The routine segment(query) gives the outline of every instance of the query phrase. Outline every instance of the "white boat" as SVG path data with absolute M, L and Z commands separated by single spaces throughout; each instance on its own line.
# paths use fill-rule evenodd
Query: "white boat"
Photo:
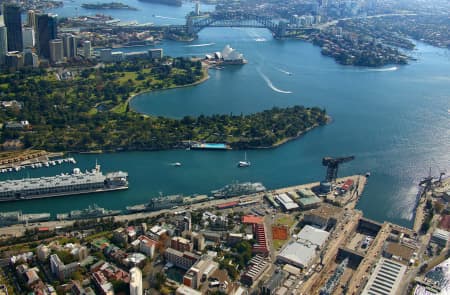
M 237 166 L 241 168 L 248 167 L 251 165 L 250 161 L 247 161 L 247 156 L 245 152 L 244 161 L 239 161 Z
M 175 162 L 171 164 L 172 166 L 176 167 L 180 167 L 183 165 L 179 162 Z

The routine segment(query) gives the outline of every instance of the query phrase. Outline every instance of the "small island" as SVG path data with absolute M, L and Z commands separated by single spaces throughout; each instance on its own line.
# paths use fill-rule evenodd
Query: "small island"
M 189 116 L 179 119 L 140 114 L 129 108 L 129 102 L 133 96 L 139 93 L 198 84 L 208 78 L 206 66 L 198 60 L 165 57 L 159 62 L 153 62 L 145 59 L 107 64 L 100 68 L 71 69 L 70 79 L 55 79 L 55 70 L 31 69 L 0 75 L 0 90 L 3 94 L 3 100 L 21 100 L 23 107 L 3 109 L 0 113 L 0 121 L 4 122 L 1 137 L 2 142 L 20 141 L 24 148 L 43 149 L 49 151 L 61 151 L 84 152 L 101 151 L 106 152 L 140 150 L 158 150 L 186 148 L 186 142 L 222 142 L 234 149 L 263 148 L 275 147 L 297 137 L 315 127 L 326 124 L 328 119 L 324 110 L 316 107 L 309 108 L 298 106 L 271 109 L 252 114 L 228 114 Z
M 88 9 L 105 9 L 124 10 L 138 10 L 138 9 L 120 2 L 112 2 L 108 3 L 84 3 L 80 6 L 83 8 Z

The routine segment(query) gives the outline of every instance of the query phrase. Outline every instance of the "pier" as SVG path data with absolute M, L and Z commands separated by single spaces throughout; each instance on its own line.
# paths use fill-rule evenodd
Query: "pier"
M 186 210 L 196 210 L 210 208 L 215 208 L 222 204 L 233 202 L 252 202 L 256 201 L 261 202 L 266 194 L 281 194 L 300 190 L 301 189 L 310 189 L 319 186 L 320 182 L 313 182 L 289 187 L 285 187 L 249 195 L 239 196 L 231 198 L 221 199 L 215 199 L 176 208 L 177 209 L 166 209 L 157 211 L 136 213 L 130 214 L 125 214 L 114 216 L 114 220 L 119 221 L 132 220 L 156 217 L 156 216 L 167 213 L 174 213 L 175 211 Z M 6 227 L 0 228 L 0 238 L 14 236 L 18 237 L 24 234 L 26 229 L 37 227 L 44 227 L 53 230 L 56 228 L 61 228 L 73 225 L 74 221 L 49 221 L 36 224 L 29 224 L 28 227 L 23 225 L 13 225 Z M 357 195 L 361 197 L 365 184 L 365 177 L 362 175 L 355 175 L 337 179 L 337 183 L 350 179 L 359 180 L 359 184 L 357 188 Z M 352 198 L 351 202 L 345 205 L 353 208 L 355 207 L 360 197 L 356 198 Z

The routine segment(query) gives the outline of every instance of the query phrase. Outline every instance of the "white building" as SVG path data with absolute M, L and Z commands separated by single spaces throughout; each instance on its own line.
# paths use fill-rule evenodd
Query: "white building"
M 130 295 L 142 295 L 143 293 L 142 280 L 142 273 L 140 269 L 136 267 L 134 267 L 130 269 Z
M 283 207 L 286 211 L 294 210 L 299 208 L 298 204 L 293 201 L 287 194 L 283 193 L 280 194 L 274 197 Z
M 145 236 L 141 236 L 136 240 L 139 240 L 139 251 L 145 254 L 151 258 L 153 258 L 156 247 L 158 244 L 159 243 Z
M 86 41 L 83 42 L 83 55 L 85 59 L 90 58 L 92 55 L 92 49 L 91 42 L 86 40 Z
M 42 244 L 36 248 L 36 250 L 38 259 L 42 262 L 44 262 L 46 260 L 50 253 L 50 251 L 48 247 Z
M 311 264 L 313 260 L 318 254 L 317 250 L 321 248 L 328 238 L 329 237 L 329 233 L 323 230 L 319 229 L 306 225 L 299 233 L 296 241 L 289 244 L 277 255 L 277 260 L 283 262 L 302 268 L 307 268 Z

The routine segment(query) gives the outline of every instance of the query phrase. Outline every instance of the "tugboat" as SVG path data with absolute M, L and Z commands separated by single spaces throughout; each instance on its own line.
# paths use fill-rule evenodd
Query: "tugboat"
M 244 161 L 239 161 L 237 165 L 239 168 L 243 168 L 251 166 L 251 162 L 249 161 L 247 161 L 247 156 L 245 152 Z

